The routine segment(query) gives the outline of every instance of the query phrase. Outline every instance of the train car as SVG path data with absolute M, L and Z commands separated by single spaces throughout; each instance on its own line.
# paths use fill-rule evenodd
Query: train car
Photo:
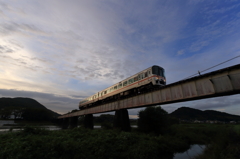
M 157 86 L 162 86 L 166 85 L 166 82 L 165 71 L 162 67 L 154 65 L 154 66 L 150 67 L 119 82 L 83 100 L 79 102 L 79 109 L 83 109 L 94 106 L 95 105 L 109 101 L 118 99 L 127 96 L 137 94 Z

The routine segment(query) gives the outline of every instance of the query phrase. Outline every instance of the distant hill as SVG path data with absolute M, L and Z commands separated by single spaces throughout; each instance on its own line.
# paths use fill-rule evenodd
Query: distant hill
M 0 98 L 0 108 L 9 107 L 9 106 L 13 107 L 17 107 L 32 108 L 38 108 L 47 109 L 47 108 L 35 100 L 30 98 L 24 98 L 20 97 L 14 98 L 10 98 L 2 97 L 4 98 Z
M 15 109 L 16 110 L 22 109 L 27 110 L 28 110 L 29 115 L 31 112 L 33 117 L 34 114 L 44 114 L 44 113 L 53 118 L 60 116 L 61 115 L 48 109 L 37 101 L 33 99 L 29 98 L 23 98 L 19 97 L 15 98 L 10 98 L 2 97 L 4 98 L 0 98 L 0 110 L 9 110 L 10 108 L 10 111 Z M 26 112 L 28 111 L 24 111 Z
M 171 116 L 184 120 L 210 120 L 227 121 L 225 122 L 234 121 L 240 121 L 240 116 L 234 115 L 213 110 L 208 110 L 202 111 L 197 109 L 186 107 L 181 107 L 174 111 L 175 112 L 170 113 L 170 117 Z

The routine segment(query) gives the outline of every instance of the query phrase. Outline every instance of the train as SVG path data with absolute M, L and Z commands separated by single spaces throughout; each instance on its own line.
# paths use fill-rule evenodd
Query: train
M 147 91 L 156 87 L 159 87 L 167 85 L 166 84 L 165 70 L 161 67 L 156 65 L 154 65 L 121 81 L 101 91 L 100 91 L 93 95 L 80 101 L 79 105 L 79 109 L 82 110 L 103 103 L 119 99 L 125 97 L 138 94 L 142 92 Z

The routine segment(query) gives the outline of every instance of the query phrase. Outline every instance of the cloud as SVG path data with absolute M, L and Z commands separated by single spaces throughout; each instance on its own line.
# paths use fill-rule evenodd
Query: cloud
M 184 50 L 179 50 L 177 53 L 177 55 L 183 55 L 184 54 Z
M 1 97 L 23 97 L 32 98 L 36 100 L 42 104 L 49 109 L 62 114 L 72 110 L 74 109 L 78 109 L 78 104 L 81 99 L 85 98 L 85 96 L 79 96 L 77 97 L 73 95 L 74 96 L 64 96 L 53 94 L 48 93 L 44 93 L 29 91 L 14 90 L 0 89 L 0 94 L 1 94 L 5 95 Z
M 238 105 L 240 101 L 239 96 L 240 95 L 235 95 L 233 96 L 229 96 L 213 98 L 206 100 L 201 101 L 203 102 L 197 102 L 193 103 L 192 107 L 193 106 L 195 108 L 203 110 L 208 109 L 208 110 L 211 109 L 222 109 L 227 107 L 225 106 L 231 106 Z
M 71 98 L 75 97 L 89 96 L 140 71 L 153 65 L 160 65 L 166 69 L 167 83 L 175 82 L 214 65 L 240 54 L 239 49 L 239 29 L 240 23 L 237 3 L 230 2 L 224 7 L 214 7 L 216 1 L 186 0 L 180 2 L 162 1 L 138 1 L 138 3 L 126 1 L 117 1 L 105 0 L 100 2 L 96 0 L 84 1 L 72 0 L 71 3 L 63 0 L 55 1 L 37 1 L 25 0 L 20 2 L 12 0 L 0 3 L 0 32 L 1 38 L 0 43 L 0 88 L 5 89 L 32 91 L 53 94 L 59 94 Z M 240 61 L 236 59 L 215 69 L 238 63 Z M 50 104 L 57 106 L 57 101 Z
M 236 8 L 240 6 L 240 4 L 233 5 L 227 6 L 230 4 L 227 4 L 226 7 L 220 9 L 215 10 L 213 7 L 209 7 L 204 11 L 205 18 L 201 25 L 198 27 L 195 33 L 196 39 L 191 45 L 189 49 L 190 52 L 196 52 L 204 48 L 205 48 L 211 44 L 214 44 L 214 41 L 216 41 L 216 39 L 220 39 L 222 37 L 230 36 L 231 34 L 233 35 L 237 33 L 239 33 L 238 28 L 240 25 L 240 21 L 236 14 L 234 14 L 231 12 L 225 12 L 228 10 Z M 220 16 L 219 13 L 225 13 L 225 15 Z
M 230 2 L 232 1 L 229 2 L 233 4 L 234 5 L 232 5 L 228 7 L 226 7 L 226 6 L 211 10 L 212 11 L 209 11 L 207 12 L 211 14 L 216 13 L 221 13 L 221 14 L 232 10 L 236 9 L 240 7 L 240 6 L 239 2 L 238 4 L 234 4 L 233 2 L 234 1 Z

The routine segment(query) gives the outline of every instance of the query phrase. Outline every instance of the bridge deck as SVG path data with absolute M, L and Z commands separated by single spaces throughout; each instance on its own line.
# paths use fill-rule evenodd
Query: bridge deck
M 159 105 L 187 101 L 214 97 L 223 96 L 240 93 L 240 64 L 226 68 L 188 79 L 176 82 L 165 86 L 155 91 L 138 95 L 133 97 L 118 100 L 110 103 L 104 104 L 94 107 L 82 110 L 72 113 L 63 115 L 58 118 L 65 118 L 83 115 L 100 113 L 118 110 L 121 109 L 127 109 L 143 107 L 154 105 Z

